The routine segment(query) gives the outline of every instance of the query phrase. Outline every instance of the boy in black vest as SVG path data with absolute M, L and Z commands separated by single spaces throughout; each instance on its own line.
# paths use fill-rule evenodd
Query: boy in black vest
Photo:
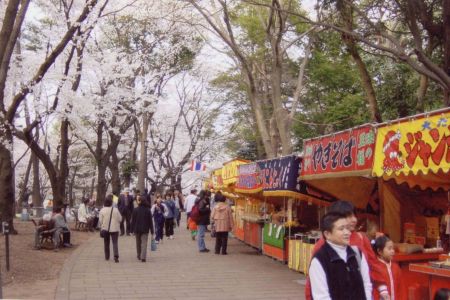
M 368 263 L 365 258 L 358 249 L 349 246 L 349 242 L 351 233 L 348 227 L 348 222 L 345 215 L 335 212 L 329 212 L 322 218 L 321 225 L 322 231 L 326 242 L 314 256 L 309 269 L 309 273 L 313 299 L 356 300 L 371 299 L 372 291 L 372 285 L 370 280 Z

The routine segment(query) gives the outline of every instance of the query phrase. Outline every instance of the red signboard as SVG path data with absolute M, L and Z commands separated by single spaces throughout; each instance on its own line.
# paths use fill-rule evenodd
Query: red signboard
M 304 141 L 304 154 L 301 173 L 302 179 L 315 179 L 331 177 L 354 176 L 370 174 L 373 164 L 375 141 L 375 129 L 370 125 L 365 126 L 310 140 Z

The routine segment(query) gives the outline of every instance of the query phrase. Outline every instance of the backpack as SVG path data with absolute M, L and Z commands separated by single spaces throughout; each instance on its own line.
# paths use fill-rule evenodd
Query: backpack
M 189 217 L 195 222 L 198 222 L 200 215 L 199 207 L 199 203 L 195 203 L 191 210 Z

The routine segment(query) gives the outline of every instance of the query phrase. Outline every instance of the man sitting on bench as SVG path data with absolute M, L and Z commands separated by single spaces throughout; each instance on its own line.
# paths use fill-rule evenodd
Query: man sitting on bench
M 60 239 L 60 235 L 62 232 L 63 236 L 63 246 L 66 247 L 72 247 L 72 244 L 70 242 L 70 231 L 63 214 L 62 209 L 61 207 L 56 207 L 54 210 L 54 214 L 52 218 L 54 220 L 55 224 L 56 231 L 55 231 L 53 239 L 55 247 L 55 251 L 59 251 Z

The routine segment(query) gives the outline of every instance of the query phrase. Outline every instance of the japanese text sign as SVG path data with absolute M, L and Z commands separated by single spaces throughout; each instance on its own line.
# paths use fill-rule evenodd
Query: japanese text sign
M 263 191 L 278 191 L 282 190 L 289 191 L 293 191 L 300 192 L 299 174 L 300 162 L 300 158 L 296 156 L 287 156 L 285 157 L 277 158 L 269 160 L 261 161 L 257 162 L 260 170 L 259 174 L 259 178 Z
M 448 173 L 450 166 L 450 111 L 429 117 L 425 117 L 414 120 L 412 119 L 378 128 L 376 143 L 376 151 L 373 172 L 374 176 L 390 175 L 394 172 L 397 176 L 401 173 L 406 175 L 410 173 L 417 175 L 418 171 L 426 174 L 430 171 L 434 173 L 441 169 Z
M 373 163 L 375 140 L 375 131 L 371 125 L 356 128 L 335 134 L 311 140 L 304 141 L 304 154 L 301 174 L 303 179 L 315 179 L 331 177 L 353 176 L 366 175 L 370 174 Z
M 248 192 L 255 193 L 261 191 L 261 181 L 259 177 L 260 170 L 258 165 L 255 161 L 254 163 L 244 164 L 238 166 L 238 170 L 239 174 L 238 180 L 236 184 L 236 190 L 243 193 Z
M 228 186 L 228 185 L 236 183 L 236 182 L 238 178 L 238 166 L 242 164 L 244 164 L 248 162 L 247 160 L 236 159 L 223 164 L 222 170 L 222 179 L 224 184 Z

